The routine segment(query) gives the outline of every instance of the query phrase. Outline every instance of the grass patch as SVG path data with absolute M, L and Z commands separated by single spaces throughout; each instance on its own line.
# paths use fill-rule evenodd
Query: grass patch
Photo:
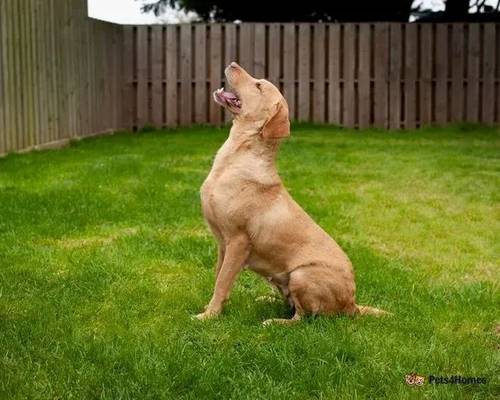
M 215 152 L 225 139 L 228 129 L 196 128 L 117 135 L 81 141 L 64 150 L 12 155 L 0 160 L 0 398 L 142 398 L 342 399 L 367 398 L 495 398 L 499 393 L 498 367 L 500 297 L 498 290 L 499 242 L 500 130 L 473 127 L 423 130 L 415 132 L 352 131 L 298 124 L 282 148 L 278 168 L 291 195 L 346 249 L 357 271 L 358 303 L 379 306 L 396 314 L 391 318 L 311 318 L 295 327 L 261 327 L 261 320 L 288 314 L 285 305 L 256 303 L 255 297 L 270 293 L 265 283 L 250 273 L 241 274 L 222 318 L 202 323 L 189 319 L 210 299 L 216 247 L 202 220 L 198 190 L 209 170 Z M 485 376 L 487 386 L 431 385 L 407 387 L 403 376 L 413 371 L 423 375 Z

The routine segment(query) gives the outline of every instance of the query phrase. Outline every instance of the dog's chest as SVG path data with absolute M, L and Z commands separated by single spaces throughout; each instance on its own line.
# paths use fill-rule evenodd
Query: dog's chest
M 201 188 L 201 200 L 203 212 L 206 219 L 215 226 L 228 225 L 242 225 L 250 212 L 256 200 L 259 189 L 259 182 L 263 174 L 259 159 L 249 152 L 242 150 L 241 144 L 228 139 L 217 153 L 211 170 Z
M 239 216 L 240 212 L 244 206 L 245 198 L 245 184 L 235 175 L 227 172 L 219 174 L 212 171 L 203 184 L 201 188 L 201 200 L 203 212 L 205 217 L 208 221 L 217 225 L 221 221 L 228 223 L 235 219 Z

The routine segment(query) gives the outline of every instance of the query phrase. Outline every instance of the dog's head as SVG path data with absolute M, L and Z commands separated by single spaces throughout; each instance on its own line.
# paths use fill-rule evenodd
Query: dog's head
M 240 66 L 233 61 L 225 70 L 225 74 L 232 91 L 227 91 L 222 88 L 216 90 L 213 94 L 214 100 L 219 104 L 233 113 L 235 120 L 240 121 L 247 121 L 258 125 L 262 136 L 267 139 L 274 139 L 286 137 L 290 135 L 290 127 L 288 111 L 288 106 L 285 99 L 276 87 L 270 82 L 264 79 L 256 79 L 249 74 Z

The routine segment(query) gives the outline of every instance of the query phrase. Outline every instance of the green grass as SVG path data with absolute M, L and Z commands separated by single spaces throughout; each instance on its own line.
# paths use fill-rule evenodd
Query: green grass
M 214 153 L 226 138 L 227 129 L 196 128 L 113 136 L 81 141 L 64 150 L 10 156 L 0 160 L 0 399 L 138 399 L 221 398 L 234 399 L 495 398 L 499 393 L 499 244 L 500 130 L 473 127 L 423 130 L 418 132 L 351 131 L 299 124 L 281 150 L 279 170 L 293 197 L 341 244 L 352 260 L 357 274 L 358 302 L 391 310 L 394 317 L 310 318 L 294 327 L 261 327 L 263 319 L 288 315 L 285 305 L 260 303 L 253 299 L 271 292 L 264 282 L 249 272 L 242 273 L 221 318 L 208 322 L 192 321 L 190 316 L 201 311 L 211 295 L 216 246 L 201 217 L 198 190 L 209 170 Z M 414 371 L 419 374 L 485 376 L 489 384 L 476 386 L 440 385 L 406 386 L 403 375 Z

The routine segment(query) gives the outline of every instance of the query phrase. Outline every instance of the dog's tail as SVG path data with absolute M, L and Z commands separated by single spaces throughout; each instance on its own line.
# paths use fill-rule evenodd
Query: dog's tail
M 369 306 L 357 305 L 356 304 L 357 312 L 358 314 L 363 315 L 383 316 L 386 315 L 393 315 L 393 314 L 384 310 Z

